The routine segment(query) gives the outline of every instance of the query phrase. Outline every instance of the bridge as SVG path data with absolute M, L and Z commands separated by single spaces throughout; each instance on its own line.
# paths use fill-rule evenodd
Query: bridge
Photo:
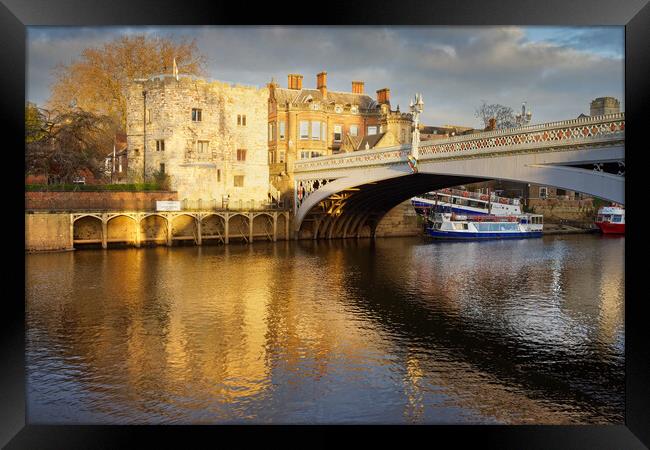
M 412 145 L 407 145 L 320 157 L 296 162 L 294 166 L 294 218 L 293 225 L 296 236 L 331 239 L 363 236 L 373 236 L 379 221 L 392 208 L 413 196 L 437 189 L 495 179 L 538 184 L 570 190 L 624 204 L 625 168 L 624 144 L 625 138 L 625 113 L 618 113 L 452 137 L 415 144 L 418 154 L 418 170 L 415 174 L 409 166 L 407 157 L 412 153 Z

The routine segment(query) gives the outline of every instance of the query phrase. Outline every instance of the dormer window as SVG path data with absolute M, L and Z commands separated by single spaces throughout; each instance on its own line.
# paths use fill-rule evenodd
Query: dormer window
M 341 113 L 342 111 L 342 107 L 340 105 L 336 105 L 335 108 L 335 112 L 337 113 Z
M 358 106 L 354 105 L 352 105 L 350 109 L 352 113 L 358 113 Z

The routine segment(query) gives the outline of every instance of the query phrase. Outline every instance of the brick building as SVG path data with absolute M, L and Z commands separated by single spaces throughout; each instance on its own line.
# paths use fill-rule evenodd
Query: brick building
M 327 72 L 317 74 L 315 89 L 303 88 L 303 76 L 299 74 L 288 74 L 288 88 L 281 88 L 273 81 L 269 83 L 268 118 L 268 147 L 271 184 L 281 193 L 286 205 L 292 201 L 293 179 L 292 171 L 294 161 L 298 160 L 350 151 L 363 150 L 411 142 L 412 120 L 410 114 L 391 109 L 389 88 L 377 90 L 375 99 L 365 93 L 365 83 L 361 81 L 351 81 L 351 92 L 328 91 L 327 86 Z
M 177 191 L 180 200 L 222 203 L 227 195 L 230 202 L 263 203 L 268 201 L 269 181 L 267 139 L 268 89 L 238 85 L 217 81 L 209 81 L 188 76 L 161 75 L 145 80 L 134 80 L 130 85 L 127 96 L 127 126 L 128 182 L 138 182 L 143 180 L 143 163 L 146 158 L 146 181 L 152 180 L 155 172 L 163 172 L 169 175 L 172 189 Z

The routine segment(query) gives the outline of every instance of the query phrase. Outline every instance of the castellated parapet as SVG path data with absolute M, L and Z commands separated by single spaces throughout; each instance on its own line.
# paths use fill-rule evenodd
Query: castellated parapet
M 129 168 L 128 181 L 140 183 L 143 179 L 143 151 L 146 128 L 146 181 L 152 181 L 154 172 L 162 170 L 170 176 L 172 189 L 178 191 L 178 199 L 216 201 L 218 205 L 226 195 L 230 202 L 263 202 L 268 199 L 269 173 L 267 142 L 268 103 L 269 89 L 238 85 L 217 81 L 209 81 L 186 76 L 175 77 L 166 75 L 131 82 L 127 94 L 127 133 Z M 144 95 L 146 91 L 146 114 Z

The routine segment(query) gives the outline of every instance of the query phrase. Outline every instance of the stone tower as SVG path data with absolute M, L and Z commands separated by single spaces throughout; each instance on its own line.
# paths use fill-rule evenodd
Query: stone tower
M 613 97 L 600 97 L 592 101 L 590 105 L 590 116 L 597 116 L 609 114 L 620 113 L 620 101 Z

